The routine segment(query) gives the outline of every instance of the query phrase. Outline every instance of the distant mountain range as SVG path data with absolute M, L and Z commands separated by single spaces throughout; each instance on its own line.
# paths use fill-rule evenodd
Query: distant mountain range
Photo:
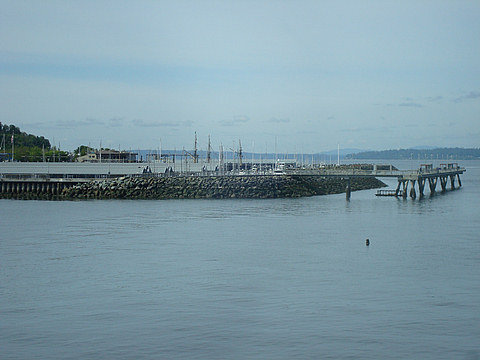
M 402 159 L 449 160 L 480 159 L 480 148 L 438 148 L 430 146 L 418 146 L 406 149 L 375 151 L 368 151 L 352 148 L 343 148 L 311 154 L 261 153 L 251 153 L 242 151 L 242 159 L 290 159 L 295 158 L 309 161 L 331 163 L 336 163 L 339 153 L 341 159 L 357 159 L 361 160 L 390 159 L 398 160 Z M 50 141 L 43 137 L 27 134 L 14 125 L 9 125 L 0 123 L 0 161 L 12 159 L 13 143 L 15 148 L 14 155 L 16 161 L 43 161 L 53 156 L 53 159 L 68 161 L 72 158 L 66 151 L 61 152 L 50 145 Z M 163 150 L 163 154 L 192 157 L 194 150 Z M 150 154 L 158 154 L 159 150 L 138 150 L 139 159 L 148 159 Z M 238 150 L 234 153 L 225 149 L 224 156 L 228 159 L 239 158 Z M 198 149 L 197 154 L 200 158 L 206 158 L 207 152 Z M 218 159 L 219 155 L 217 151 L 212 151 L 211 158 Z M 82 147 L 80 146 L 75 153 Z
M 339 152 L 341 157 L 343 157 L 347 155 L 359 153 L 365 151 L 364 149 L 348 148 L 340 148 L 340 150 Z M 326 151 L 318 153 L 316 153 L 316 155 L 333 156 L 337 157 L 338 153 L 338 149 L 333 149 L 335 150 Z
M 438 148 L 432 147 L 421 146 L 412 148 L 392 150 L 374 151 L 367 151 L 352 148 L 340 149 L 340 158 L 343 160 L 374 160 L 378 159 L 387 160 L 405 160 L 410 159 L 423 160 L 463 160 L 480 159 L 480 149 L 472 148 Z M 258 153 L 242 152 L 243 161 L 248 161 L 253 158 L 258 159 L 282 159 L 291 158 L 303 159 L 307 162 L 313 161 L 317 162 L 336 163 L 338 155 L 338 149 L 312 154 L 290 154 L 279 153 L 275 155 L 274 153 Z M 162 153 L 171 155 L 175 153 L 178 157 L 184 155 L 184 150 L 163 150 Z M 224 151 L 224 159 L 230 159 L 237 158 L 238 154 L 231 151 Z M 139 154 L 142 159 L 147 159 L 148 154 L 156 153 L 156 151 L 140 150 Z M 198 150 L 197 154 L 201 158 L 207 158 L 207 153 L 203 150 Z M 218 160 L 219 156 L 218 151 L 212 151 L 211 158 Z M 188 150 L 190 158 L 193 154 L 193 150 Z
M 353 152 L 345 156 L 345 159 L 369 159 L 373 160 L 378 159 L 391 159 L 400 160 L 404 159 L 447 160 L 465 160 L 480 159 L 480 148 L 451 148 L 419 147 L 414 148 L 393 150 L 373 151 L 365 151 L 354 153 Z

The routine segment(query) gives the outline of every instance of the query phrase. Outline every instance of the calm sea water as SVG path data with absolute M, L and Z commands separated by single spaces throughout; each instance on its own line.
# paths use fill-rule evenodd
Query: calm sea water
M 375 190 L 353 193 L 349 203 L 342 194 L 298 199 L 251 200 L 87 201 L 72 202 L 0 200 L 0 359 L 313 359 L 480 359 L 480 162 L 465 162 L 467 173 L 462 176 L 463 188 L 419 200 L 374 197 Z M 417 164 L 398 162 L 397 167 L 408 168 Z M 365 238 L 370 238 L 370 247 L 365 246 Z M 391 189 L 397 184 L 389 180 Z

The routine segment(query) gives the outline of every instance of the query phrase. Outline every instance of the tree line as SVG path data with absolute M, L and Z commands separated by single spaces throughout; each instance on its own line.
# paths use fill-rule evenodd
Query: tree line
M 65 151 L 61 151 L 55 147 L 51 146 L 50 141 L 42 136 L 38 136 L 22 132 L 20 128 L 14 125 L 2 124 L 0 121 L 0 160 L 12 160 L 12 149 L 13 151 L 13 161 L 30 161 L 34 162 L 45 161 L 70 161 L 70 154 Z

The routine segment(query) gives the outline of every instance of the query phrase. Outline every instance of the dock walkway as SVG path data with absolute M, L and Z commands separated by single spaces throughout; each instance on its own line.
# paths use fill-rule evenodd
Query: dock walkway
M 447 163 L 435 168 L 430 164 L 422 164 L 418 170 L 396 170 L 391 167 L 390 170 L 378 170 L 375 165 L 372 170 L 367 170 L 351 168 L 352 169 L 329 168 L 307 169 L 297 169 L 287 170 L 286 173 L 289 174 L 308 176 L 338 177 L 345 178 L 361 177 L 392 178 L 398 178 L 398 185 L 396 190 L 382 190 L 381 196 L 400 196 L 406 199 L 408 192 L 408 185 L 411 184 L 410 193 L 410 198 L 416 198 L 416 192 L 415 187 L 418 183 L 419 196 L 423 198 L 425 185 L 428 182 L 431 194 L 435 192 L 438 180 L 439 180 L 443 192 L 447 189 L 448 178 L 450 181 L 450 188 L 453 190 L 456 186 L 456 181 L 458 181 L 458 186 L 462 186 L 460 175 L 466 171 L 464 167 L 459 167 L 457 163 Z M 349 198 L 348 189 L 347 190 L 347 198 Z

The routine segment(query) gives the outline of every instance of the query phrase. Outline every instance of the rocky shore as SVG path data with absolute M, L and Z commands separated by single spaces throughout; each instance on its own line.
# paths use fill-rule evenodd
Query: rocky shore
M 301 197 L 319 195 L 335 194 L 345 192 L 348 180 L 336 178 L 326 178 L 311 176 L 277 175 L 263 175 L 261 176 L 211 176 L 205 177 L 201 176 L 183 177 L 125 177 L 100 181 L 93 181 L 77 185 L 63 190 L 59 197 L 65 199 L 200 199 L 249 198 L 257 198 L 261 199 L 270 198 Z M 378 188 L 386 186 L 383 182 L 375 178 L 351 178 L 350 183 L 351 191 Z

